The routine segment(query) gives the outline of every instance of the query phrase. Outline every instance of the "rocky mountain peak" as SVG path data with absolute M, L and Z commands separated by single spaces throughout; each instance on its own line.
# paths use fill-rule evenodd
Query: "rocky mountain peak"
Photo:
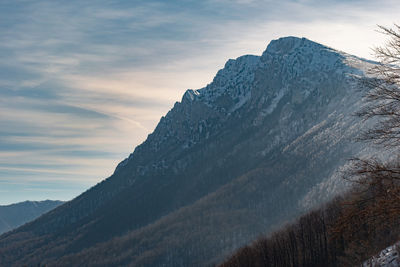
M 219 70 L 211 83 L 200 89 L 188 89 L 184 94 L 180 102 L 176 103 L 166 116 L 162 118 L 155 130 L 142 145 L 138 147 L 138 151 L 157 152 L 161 158 L 160 151 L 165 150 L 169 147 L 174 146 L 185 149 L 191 147 L 209 137 L 213 132 L 217 132 L 221 125 L 235 112 L 247 105 L 251 109 L 259 109 L 255 124 L 259 124 L 265 117 L 273 112 L 282 98 L 287 94 L 297 104 L 301 103 L 315 90 L 323 90 L 319 84 L 324 80 L 330 80 L 343 79 L 343 74 L 352 73 L 354 69 L 346 60 L 351 57 L 353 61 L 362 62 L 355 58 L 305 38 L 291 37 L 284 37 L 279 39 L 271 41 L 262 56 L 246 55 L 233 59 L 229 59 L 223 68 Z M 158 161 L 152 164 L 164 166 L 164 159 L 148 155 L 150 159 Z M 134 157 L 131 155 L 129 159 L 122 162 L 117 169 L 127 164 Z M 140 166 L 140 174 L 145 172 Z M 330 88 L 329 83 L 324 88 Z M 168 153 L 168 159 L 173 158 Z
M 348 158 L 363 153 L 364 148 L 351 142 L 363 126 L 353 115 L 362 102 L 359 89 L 351 78 L 353 74 L 362 75 L 369 62 L 332 49 L 303 38 L 285 37 L 271 42 L 261 57 L 248 55 L 227 62 L 207 87 L 196 90 L 187 90 L 182 99 L 160 121 L 153 133 L 125 160 L 121 162 L 112 176 L 71 201 L 35 221 L 0 239 L 0 255 L 7 255 L 7 263 L 38 265 L 43 262 L 52 265 L 85 265 L 84 259 L 79 252 L 85 251 L 94 258 L 103 255 L 111 265 L 160 266 L 200 266 L 211 265 L 219 261 L 218 255 L 228 254 L 255 237 L 260 233 L 286 221 L 309 205 L 311 199 L 321 202 L 341 188 L 333 179 Z M 189 239 L 175 239 L 190 235 Z M 152 255 L 151 259 L 142 255 Z
M 348 67 L 345 61 L 349 55 L 312 41 L 305 38 L 291 37 L 284 37 L 276 40 L 272 40 L 265 51 L 263 53 L 260 60 L 263 62 L 265 67 L 276 67 L 278 64 L 282 71 L 292 74 L 306 75 L 311 71 L 316 72 L 343 69 Z
M 250 97 L 251 93 L 251 87 L 250 85 L 254 79 L 254 71 L 258 68 L 260 61 L 260 56 L 246 55 L 235 59 L 229 59 L 226 63 L 223 69 L 219 70 L 212 82 L 203 88 L 195 90 L 189 89 L 184 93 L 181 103 L 190 103 L 193 101 L 199 101 L 214 109 L 227 112 L 228 113 L 240 108 Z
M 325 46 L 305 38 L 301 38 L 290 36 L 272 40 L 261 56 L 249 55 L 242 56 L 235 59 L 229 59 L 226 63 L 223 69 L 219 70 L 212 82 L 205 87 L 197 90 L 190 89 L 186 91 L 182 98 L 181 103 L 186 104 L 190 104 L 195 101 L 199 101 L 214 109 L 229 114 L 243 106 L 251 97 L 254 80 L 257 70 L 262 69 L 269 69 L 277 74 L 281 73 L 285 76 L 284 79 L 290 79 L 302 75 L 309 75 L 321 71 L 325 71 L 334 70 L 343 72 L 343 68 L 350 72 L 348 62 L 344 62 L 349 55 L 348 55 Z
M 287 36 L 289 37 L 284 37 L 274 40 L 271 41 L 267 47 L 267 48 L 263 54 L 264 56 L 266 53 L 271 54 L 279 54 L 283 55 L 292 53 L 292 52 L 301 47 L 303 48 L 307 47 L 320 48 L 318 49 L 328 48 L 318 43 L 312 41 L 306 38 L 302 38 L 291 36 Z

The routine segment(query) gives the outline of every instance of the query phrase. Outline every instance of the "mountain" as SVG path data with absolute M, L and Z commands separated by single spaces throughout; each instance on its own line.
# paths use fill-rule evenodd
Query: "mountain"
M 0 206 L 0 234 L 9 231 L 37 218 L 41 215 L 62 204 L 62 201 L 56 201 L 47 200 L 43 201 L 26 201 L 14 204 L 8 205 Z
M 363 76 L 374 63 L 327 47 L 304 38 L 286 37 L 271 42 L 261 56 L 246 55 L 227 62 L 224 68 L 218 72 L 212 82 L 202 89 L 186 91 L 181 100 L 161 119 L 153 133 L 127 158 L 118 165 L 113 175 L 77 197 L 36 220 L 0 237 L 0 265 L 12 266 L 45 264 L 51 266 L 97 265 L 102 266 L 121 265 L 144 266 L 203 266 L 219 262 L 236 249 L 259 235 L 273 230 L 316 204 L 328 199 L 346 185 L 337 175 L 345 166 L 347 159 L 358 154 L 369 153 L 369 148 L 353 140 L 364 125 L 353 114 L 362 104 L 357 77 Z

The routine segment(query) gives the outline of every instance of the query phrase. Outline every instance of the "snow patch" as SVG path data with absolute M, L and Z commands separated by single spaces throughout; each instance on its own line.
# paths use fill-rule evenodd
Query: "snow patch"
M 255 75 L 255 70 L 259 67 L 260 57 L 252 55 L 247 55 L 238 58 L 235 60 L 232 59 L 228 60 L 223 69 L 219 70 L 212 83 L 203 88 L 195 90 L 187 90 L 183 98 L 191 99 L 191 101 L 198 100 L 203 102 L 208 106 L 214 108 L 218 108 L 218 99 L 225 95 L 229 96 L 234 103 L 233 107 L 230 107 L 229 112 L 232 112 L 238 109 L 248 102 L 251 97 L 251 91 Z
M 377 266 L 382 267 L 396 267 L 400 266 L 400 261 L 399 252 L 400 242 L 399 242 L 394 245 L 388 247 L 383 250 L 377 255 L 375 256 L 363 263 L 362 267 L 373 267 Z

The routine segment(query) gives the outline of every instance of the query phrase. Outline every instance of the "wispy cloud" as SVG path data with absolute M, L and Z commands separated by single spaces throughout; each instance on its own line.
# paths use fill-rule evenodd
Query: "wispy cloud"
M 222 67 L 227 59 L 246 54 L 261 54 L 270 40 L 287 35 L 304 36 L 336 48 L 365 57 L 369 56 L 371 47 L 380 42 L 380 35 L 374 31 L 376 24 L 389 25 L 398 18 L 399 1 L 326 1 L 304 0 L 292 1 L 230 0 L 182 1 L 53 1 L 48 0 L 28 1 L 4 0 L 0 4 L 0 160 L 0 204 L 26 199 L 71 198 L 112 173 L 116 164 L 126 156 L 152 131 L 159 120 L 181 96 L 187 88 L 201 88 L 211 81 L 218 68 Z

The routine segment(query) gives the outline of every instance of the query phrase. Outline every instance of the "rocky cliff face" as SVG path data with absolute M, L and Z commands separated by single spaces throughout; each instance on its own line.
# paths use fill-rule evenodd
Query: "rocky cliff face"
M 343 189 L 343 184 L 336 177 L 348 158 L 367 151 L 361 144 L 354 144 L 353 139 L 363 125 L 352 115 L 361 104 L 357 80 L 373 63 L 332 49 L 303 38 L 285 37 L 271 42 L 262 56 L 244 56 L 228 61 L 208 86 L 197 90 L 187 90 L 182 99 L 162 118 L 153 133 L 126 159 L 119 164 L 113 175 L 73 200 L 36 221 L 0 238 L 0 256 L 0 263 L 11 265 L 46 263 L 57 265 L 75 265 L 93 263 L 93 259 L 100 256 L 99 263 L 106 265 L 129 264 L 140 266 L 201 266 L 216 262 L 242 244 L 292 218 L 305 209 Z

